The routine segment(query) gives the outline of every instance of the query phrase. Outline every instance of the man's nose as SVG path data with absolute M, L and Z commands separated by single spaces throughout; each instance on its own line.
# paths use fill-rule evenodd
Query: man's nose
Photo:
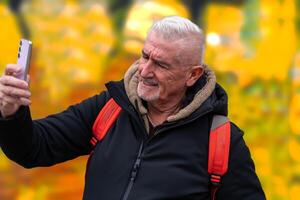
M 142 64 L 140 72 L 140 75 L 143 77 L 152 77 L 153 75 L 153 70 L 154 70 L 153 66 L 153 62 L 149 59 L 146 63 Z

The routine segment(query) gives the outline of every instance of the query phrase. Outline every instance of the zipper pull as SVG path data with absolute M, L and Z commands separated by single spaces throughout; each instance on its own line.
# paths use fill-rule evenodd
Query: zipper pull
M 140 164 L 136 162 L 134 165 L 134 167 L 132 171 L 130 180 L 133 181 L 134 181 L 137 175 L 139 168 Z

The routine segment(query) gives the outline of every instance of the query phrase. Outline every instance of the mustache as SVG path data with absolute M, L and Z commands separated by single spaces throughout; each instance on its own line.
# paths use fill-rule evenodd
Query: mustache
M 143 83 L 154 85 L 158 84 L 158 81 L 152 78 L 145 78 L 141 77 L 140 76 L 139 81 L 145 82 Z

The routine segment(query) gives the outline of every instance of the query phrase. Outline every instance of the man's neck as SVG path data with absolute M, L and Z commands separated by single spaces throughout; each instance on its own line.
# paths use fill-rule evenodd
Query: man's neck
M 184 96 L 176 101 L 170 102 L 154 101 L 156 102 L 148 102 L 148 116 L 150 119 L 151 123 L 155 126 L 163 123 L 169 116 L 174 115 L 180 110 Z

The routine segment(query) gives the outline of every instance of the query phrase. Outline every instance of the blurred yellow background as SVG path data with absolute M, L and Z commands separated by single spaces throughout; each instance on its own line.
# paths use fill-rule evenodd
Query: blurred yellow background
M 0 5 L 0 68 L 1 74 L 7 63 L 16 63 L 19 39 L 25 37 L 33 41 L 33 52 L 30 69 L 32 98 L 32 113 L 34 118 L 39 118 L 64 109 L 68 106 L 103 90 L 105 81 L 121 79 L 128 66 L 139 57 L 146 33 L 153 20 L 169 15 L 178 15 L 190 18 L 204 29 L 207 38 L 205 62 L 217 72 L 217 81 L 224 86 L 229 96 L 229 117 L 245 131 L 245 138 L 256 164 L 256 169 L 268 199 L 273 200 L 300 200 L 300 47 L 299 43 L 300 29 L 300 0 L 244 0 L 226 1 L 216 0 L 212 1 L 184 0 L 87 0 L 83 1 L 67 0 L 52 1 L 48 0 L 15 1 L 1 0 Z M 48 168 L 40 168 L 26 170 L 10 161 L 0 152 L 0 200 L 33 200 L 82 199 L 85 167 L 87 157 L 79 158 L 73 161 Z

